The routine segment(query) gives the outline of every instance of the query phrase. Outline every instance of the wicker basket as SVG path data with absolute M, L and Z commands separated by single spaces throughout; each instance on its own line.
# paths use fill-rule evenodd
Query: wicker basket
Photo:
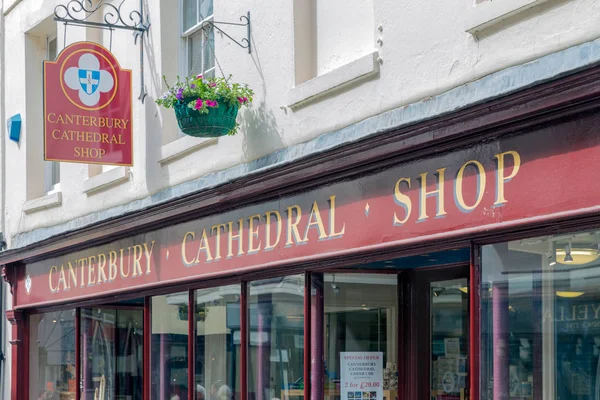
M 231 106 L 223 100 L 217 100 L 219 106 L 215 108 L 208 108 L 208 113 L 204 114 L 187 106 L 190 102 L 196 99 L 188 98 L 175 105 L 174 109 L 179 126 L 183 133 L 190 136 L 199 137 L 219 137 L 227 135 L 235 127 L 238 110 L 238 105 Z

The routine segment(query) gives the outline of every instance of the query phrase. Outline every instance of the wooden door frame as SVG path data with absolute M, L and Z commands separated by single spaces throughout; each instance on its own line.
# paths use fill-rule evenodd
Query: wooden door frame
M 467 287 L 470 287 L 470 263 L 459 264 L 419 268 L 414 270 L 411 278 L 413 282 L 410 288 L 413 314 L 411 320 L 410 339 L 408 345 L 414 350 L 413 355 L 410 359 L 410 370 L 414 371 L 410 379 L 413 383 L 410 398 L 430 398 L 431 364 L 431 301 L 429 293 L 431 282 L 463 279 L 467 279 Z M 463 322 L 465 331 L 468 335 L 466 343 L 468 356 L 471 354 L 471 348 L 470 315 L 473 308 L 468 298 L 467 318 Z M 472 367 L 470 357 L 466 357 L 469 367 L 466 380 L 470 383 L 470 375 Z

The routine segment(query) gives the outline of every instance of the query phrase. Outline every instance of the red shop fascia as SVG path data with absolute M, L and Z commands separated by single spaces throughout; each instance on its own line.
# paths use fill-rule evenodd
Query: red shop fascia
M 479 399 L 479 248 L 483 244 L 596 226 L 600 223 L 600 180 L 595 178 L 600 152 L 600 68 L 594 68 L 409 127 L 387 132 L 273 169 L 247 176 L 214 188 L 1 254 L 0 263 L 13 295 L 13 303 L 6 315 L 12 327 L 12 399 L 28 398 L 28 315 L 32 312 L 95 305 L 126 298 L 146 297 L 145 317 L 149 316 L 149 297 L 154 295 L 237 282 L 242 284 L 242 326 L 241 399 L 246 400 L 247 378 L 244 345 L 246 281 L 303 272 L 308 293 L 313 272 L 336 270 L 354 264 L 434 251 L 466 247 L 471 248 L 470 275 L 470 399 Z M 419 357 L 400 342 L 398 360 L 408 360 L 399 369 L 399 398 L 415 398 L 413 365 Z M 305 334 L 305 376 L 311 376 L 311 357 L 310 334 Z M 305 333 L 310 331 L 311 295 L 305 295 Z M 305 398 L 311 398 L 310 380 L 305 380 Z M 150 384 L 148 374 L 143 374 L 146 399 Z M 399 341 L 409 341 L 412 334 L 399 334 Z M 144 318 L 145 332 L 149 331 L 149 318 Z M 150 362 L 144 351 L 145 367 Z

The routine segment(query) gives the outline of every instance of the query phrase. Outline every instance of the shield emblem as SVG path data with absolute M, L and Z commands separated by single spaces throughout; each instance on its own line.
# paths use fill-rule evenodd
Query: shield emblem
M 100 80 L 100 75 L 101 75 L 99 70 L 95 70 L 79 69 L 78 72 L 79 82 L 83 91 L 90 96 L 92 94 L 98 89 Z

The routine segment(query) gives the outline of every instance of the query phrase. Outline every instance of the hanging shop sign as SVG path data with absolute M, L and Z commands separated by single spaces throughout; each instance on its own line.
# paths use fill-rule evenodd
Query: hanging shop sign
M 132 148 L 132 88 L 131 71 L 122 69 L 114 55 L 105 48 L 95 43 L 87 42 L 78 42 L 67 47 L 61 52 L 56 61 L 44 61 L 44 149 L 45 159 L 55 161 L 129 166 L 133 164 Z
M 182 222 L 157 230 L 138 234 L 103 245 L 27 264 L 17 287 L 18 308 L 126 292 L 161 285 L 188 282 L 192 279 L 206 279 L 266 269 L 284 264 L 311 264 L 330 257 L 335 258 L 366 252 L 383 252 L 389 249 L 428 242 L 435 243 L 497 229 L 513 229 L 524 223 L 542 222 L 584 213 L 600 212 L 600 180 L 593 178 L 600 152 L 600 137 L 597 133 L 597 117 L 593 116 L 543 127 L 536 131 L 494 140 L 433 157 L 406 162 L 381 171 L 265 202 Z M 593 315 L 593 308 L 578 308 L 575 315 Z M 564 309 L 564 320 L 574 312 Z M 453 343 L 446 343 L 447 350 Z
M 383 400 L 383 352 L 340 352 L 340 369 L 341 373 L 340 390 L 342 400 Z

